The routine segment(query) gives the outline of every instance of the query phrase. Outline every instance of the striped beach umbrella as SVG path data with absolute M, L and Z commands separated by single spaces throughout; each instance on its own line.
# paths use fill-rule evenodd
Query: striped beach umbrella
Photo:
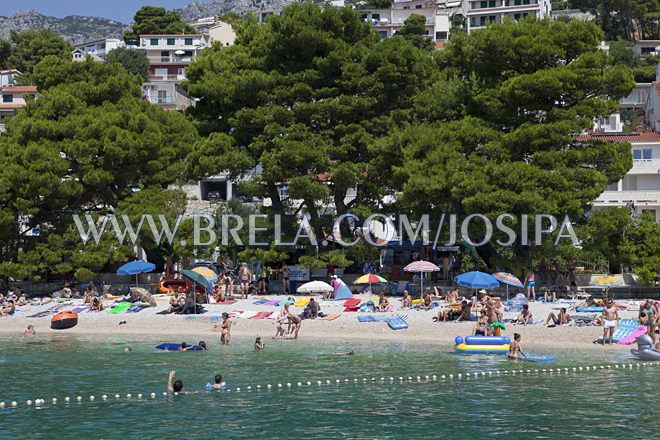
M 377 275 L 373 274 L 367 274 L 358 278 L 354 283 L 355 284 L 363 284 L 382 283 L 386 283 L 387 281 L 386 279 Z
M 524 288 L 523 283 L 514 275 L 510 273 L 502 272 L 496 272 L 493 276 L 506 285 L 506 297 L 508 301 L 508 287 L 509 285 L 520 288 Z
M 423 278 L 421 275 L 421 273 L 440 271 L 439 267 L 431 262 L 423 260 L 419 260 L 421 261 L 416 261 L 411 263 L 404 267 L 404 271 L 409 272 L 416 272 L 420 273 L 420 296 L 423 294 Z

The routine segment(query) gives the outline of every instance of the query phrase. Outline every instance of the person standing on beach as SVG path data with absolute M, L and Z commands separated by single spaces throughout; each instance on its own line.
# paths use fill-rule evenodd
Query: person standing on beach
M 614 303 L 613 299 L 609 299 L 605 308 L 603 311 L 603 336 L 602 340 L 603 348 L 605 347 L 606 340 L 609 334 L 609 345 L 612 345 L 613 335 L 620 319 L 618 313 L 618 309 Z
M 302 321 L 300 317 L 294 315 L 290 315 L 288 321 L 289 325 L 288 332 L 289 337 L 293 332 L 294 336 L 294 340 L 298 338 L 298 333 L 300 329 Z
M 243 264 L 240 269 L 238 274 L 239 284 L 240 282 L 241 291 L 245 299 L 249 298 L 248 297 L 248 292 L 250 283 L 252 279 L 252 274 L 245 264 Z
M 534 272 L 532 268 L 528 268 L 526 273 L 524 282 L 526 290 L 526 296 L 529 301 L 535 301 L 535 277 Z
M 229 345 L 231 327 L 232 323 L 229 319 L 229 315 L 226 312 L 221 315 L 223 320 L 221 326 L 221 336 L 220 340 L 223 345 Z
M 290 294 L 290 270 L 287 265 L 284 261 L 280 270 L 282 274 L 282 279 L 283 289 L 287 295 Z

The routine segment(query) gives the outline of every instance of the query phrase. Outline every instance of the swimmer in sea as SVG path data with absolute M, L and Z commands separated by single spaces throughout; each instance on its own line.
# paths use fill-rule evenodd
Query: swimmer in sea
M 515 360 L 520 358 L 520 356 L 527 357 L 522 350 L 521 335 L 517 333 L 514 333 L 514 341 L 510 345 L 508 359 Z
M 126 352 L 132 352 L 132 348 L 127 346 L 128 347 L 125 347 L 123 351 Z
M 36 332 L 33 325 L 28 325 L 23 335 L 25 337 L 30 337 L 35 336 Z
M 348 356 L 353 355 L 355 354 L 353 350 L 352 350 L 348 352 L 334 352 L 330 354 L 333 356 Z
M 186 342 L 182 342 L 179 348 L 178 347 L 178 351 L 188 351 L 190 349 L 190 345 L 189 347 Z
M 175 372 L 173 369 L 169 374 L 167 386 L 167 392 L 171 394 L 194 394 L 198 392 L 186 392 L 182 391 L 183 387 L 183 383 L 180 379 L 173 382 Z
M 212 386 L 213 389 L 216 390 L 220 390 L 224 388 L 225 386 L 224 382 L 222 380 L 222 375 L 218 374 L 216 374 L 214 378 L 214 382 L 215 382 Z
M 205 341 L 199 341 L 198 345 L 201 349 L 201 351 L 208 351 Z
M 265 346 L 264 342 L 262 341 L 261 337 L 257 337 L 255 341 L 255 351 L 260 351 L 264 350 Z

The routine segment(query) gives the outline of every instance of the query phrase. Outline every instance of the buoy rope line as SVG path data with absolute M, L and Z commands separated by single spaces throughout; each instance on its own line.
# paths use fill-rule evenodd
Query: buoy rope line
M 333 379 L 309 381 L 288 382 L 230 388 L 223 389 L 224 392 L 239 393 L 252 392 L 293 390 L 306 387 L 337 386 L 350 384 L 383 383 L 408 383 L 454 381 L 477 379 L 488 377 L 519 376 L 576 373 L 582 372 L 626 370 L 638 369 L 651 366 L 660 366 L 660 362 L 638 362 L 636 363 L 629 363 L 557 368 L 549 368 L 490 370 L 463 373 L 439 374 L 431 374 L 412 376 L 391 376 Z M 22 402 L 14 401 L 8 402 L 0 401 L 0 409 L 22 407 L 43 407 L 47 405 L 57 405 L 62 402 L 66 405 L 73 403 L 94 402 L 98 400 L 95 395 L 84 396 L 79 395 L 75 397 L 66 396 L 62 399 L 54 398 L 47 400 L 39 398 Z M 149 393 L 129 394 L 122 395 L 118 394 L 110 395 L 104 394 L 100 396 L 100 401 L 141 401 L 154 400 L 158 395 L 169 396 L 166 392 L 158 393 L 153 392 Z

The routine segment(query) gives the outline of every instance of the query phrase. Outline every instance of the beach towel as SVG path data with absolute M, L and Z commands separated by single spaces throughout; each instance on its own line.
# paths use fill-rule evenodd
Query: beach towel
M 408 325 L 406 321 L 404 316 L 395 316 L 397 317 L 392 317 L 386 320 L 387 323 L 391 330 L 399 330 L 408 328 Z
M 260 299 L 258 300 L 253 302 L 252 304 L 255 305 L 262 305 L 268 301 L 264 299 Z
M 144 309 L 148 307 L 147 305 L 137 304 L 135 305 L 133 305 L 127 309 L 127 313 L 135 313 L 139 312 Z
M 374 315 L 359 315 L 358 317 L 358 321 L 361 322 L 382 322 L 392 318 L 392 316 Z
M 243 311 L 241 310 L 233 310 L 235 311 L 228 312 L 228 316 L 231 318 L 237 317 L 239 315 L 243 313 Z
M 216 302 L 216 304 L 223 305 L 228 305 L 236 303 L 237 301 L 238 300 L 227 300 L 219 302 Z
M 254 311 L 243 311 L 242 313 L 237 315 L 236 318 L 243 319 L 250 319 L 258 314 L 260 312 Z
M 348 299 L 344 302 L 343 306 L 347 308 L 351 307 L 354 307 L 360 304 L 361 300 L 356 298 L 351 298 L 353 299 Z
M 310 300 L 309 298 L 305 298 L 297 301 L 292 305 L 295 307 L 304 307 L 308 304 Z
M 328 315 L 321 317 L 318 318 L 319 320 L 330 321 L 337 319 L 342 314 L 328 314 Z
M 26 317 L 31 318 L 39 318 L 51 315 L 63 309 L 65 307 L 62 305 L 57 305 L 45 310 L 32 315 L 29 315 Z
M 85 305 L 85 306 L 78 307 L 72 310 L 75 311 L 73 312 L 80 313 L 87 309 L 90 306 Z
M 275 312 L 269 311 L 261 311 L 263 312 L 259 312 L 255 315 L 248 319 L 267 319 L 269 316 Z
M 283 306 L 289 304 L 287 305 L 291 305 L 295 303 L 295 301 L 287 299 L 287 300 L 280 301 L 277 305 L 279 306 Z
M 133 304 L 130 302 L 121 302 L 112 308 L 108 310 L 108 313 L 112 314 L 116 314 L 126 310 L 132 306 Z
M 262 305 L 269 306 L 278 306 L 279 302 L 279 300 L 268 300 L 263 303 L 262 304 Z

